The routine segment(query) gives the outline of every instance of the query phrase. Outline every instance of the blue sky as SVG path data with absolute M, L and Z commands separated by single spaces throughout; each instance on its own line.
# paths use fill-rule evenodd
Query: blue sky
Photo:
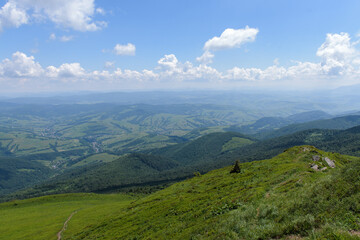
M 124 90 L 209 88 L 213 89 L 242 88 L 246 87 L 259 88 L 312 88 L 335 87 L 360 83 L 358 44 L 360 31 L 359 20 L 360 1 L 308 1 L 282 0 L 264 1 L 201 0 L 193 1 L 155 0 L 103 1 L 85 0 L 74 1 L 66 0 L 10 0 L 0 2 L 0 78 L 1 92 L 22 91 Z M 199 59 L 204 53 L 208 54 L 206 58 Z

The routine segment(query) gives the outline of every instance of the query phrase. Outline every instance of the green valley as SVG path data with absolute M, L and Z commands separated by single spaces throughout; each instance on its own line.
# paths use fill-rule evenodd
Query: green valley
M 92 104 L 45 105 L 5 103 L 0 103 L 0 156 L 21 159 L 16 161 L 20 162 L 24 161 L 43 170 L 43 176 L 38 175 L 34 178 L 28 178 L 21 183 L 16 180 L 17 176 L 23 176 L 18 172 L 28 168 L 17 164 L 17 168 L 3 167 L 0 171 L 6 173 L 6 178 L 12 178 L 6 183 L 0 182 L 0 195 L 37 183 L 41 180 L 61 174 L 65 170 L 77 168 L 88 165 L 112 161 L 125 154 L 160 148 L 191 140 L 213 131 L 222 131 L 223 126 L 231 124 L 240 124 L 255 118 L 253 114 L 251 115 L 238 108 L 228 106 L 180 104 L 176 105 L 119 105 L 111 103 Z M 192 130 L 211 127 L 215 130 L 197 132 Z

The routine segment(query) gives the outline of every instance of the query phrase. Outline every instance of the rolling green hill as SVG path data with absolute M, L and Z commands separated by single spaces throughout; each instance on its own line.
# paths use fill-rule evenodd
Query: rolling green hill
M 227 132 L 222 133 L 212 133 L 189 142 L 182 143 L 159 149 L 150 150 L 149 153 L 166 157 L 177 161 L 184 164 L 191 164 L 205 162 L 209 164 L 211 159 L 228 151 L 241 147 L 246 146 L 256 141 L 249 137 L 239 133 Z
M 10 193 L 13 191 L 21 189 L 29 186 L 34 183 L 39 183 L 37 182 L 43 181 L 49 177 L 51 173 L 50 169 L 49 169 L 42 164 L 37 162 L 25 160 L 20 158 L 4 157 L 0 157 L 0 196 Z
M 236 133 L 213 133 L 189 142 L 151 151 L 144 154 L 130 154 L 109 163 L 91 165 L 68 171 L 63 174 L 33 188 L 18 192 L 2 199 L 25 198 L 48 194 L 71 192 L 102 192 L 125 191 L 150 192 L 166 186 L 171 183 L 193 176 L 194 172 L 204 173 L 214 169 L 226 166 L 237 160 L 241 162 L 249 162 L 273 157 L 290 147 L 308 144 L 313 145 L 323 150 L 332 151 L 355 156 L 360 156 L 360 126 L 345 130 L 308 130 L 268 140 L 253 142 L 246 136 Z M 154 164 L 161 164 L 164 168 L 156 168 Z
M 187 143 L 183 143 L 146 153 L 134 153 L 125 155 L 115 160 L 106 163 L 101 163 L 97 160 L 90 164 L 71 169 L 43 183 L 26 190 L 18 192 L 12 195 L 6 197 L 4 199 L 31 197 L 50 194 L 54 194 L 70 192 L 108 192 L 122 190 L 131 191 L 135 188 L 137 192 L 147 192 L 176 181 L 182 180 L 193 175 L 195 171 L 205 172 L 214 169 L 214 164 L 213 160 L 220 155 L 231 151 L 239 147 L 254 143 L 247 137 L 238 133 L 226 132 L 228 133 L 217 133 L 209 134 Z M 82 162 L 74 162 L 74 166 Z M 104 156 L 106 160 L 109 156 Z
M 360 115 L 348 115 L 350 116 L 339 117 L 327 119 L 312 121 L 304 123 L 296 124 L 292 124 L 288 126 L 283 127 L 277 130 L 268 132 L 260 132 L 254 135 L 257 138 L 264 139 L 268 139 L 272 138 L 286 135 L 301 131 L 312 129 L 337 129 L 341 130 L 353 127 L 360 125 Z
M 331 115 L 322 111 L 309 111 L 305 112 L 294 114 L 287 117 L 266 117 L 258 119 L 257 121 L 251 124 L 245 125 L 239 127 L 235 126 L 232 126 L 226 129 L 228 131 L 235 131 L 240 132 L 246 134 L 254 134 L 263 135 L 267 133 L 275 130 L 289 125 L 294 124 L 309 122 L 317 120 L 327 119 L 331 117 Z M 306 130 L 305 128 L 301 130 Z
M 337 130 L 315 129 L 301 131 L 291 134 L 265 140 L 259 141 L 249 145 L 237 148 L 218 156 L 213 161 L 218 163 L 218 168 L 223 164 L 229 164 L 230 161 L 234 161 L 234 159 L 238 159 L 242 161 L 250 161 L 261 160 L 266 158 L 270 158 L 280 153 L 286 149 L 294 146 L 307 145 L 312 145 L 326 151 L 334 151 L 345 154 L 356 156 L 360 156 L 360 125 L 352 128 L 344 130 Z
M 15 198 L 22 196 L 39 196 L 43 195 L 64 193 L 71 192 L 103 192 L 140 185 L 147 185 L 148 182 L 157 181 L 161 182 L 160 173 L 166 170 L 176 168 L 179 164 L 170 159 L 166 159 L 159 156 L 155 156 L 142 154 L 133 153 L 119 158 L 111 162 L 103 164 L 95 164 L 70 170 L 44 183 L 11 196 Z
M 143 151 L 147 149 L 158 148 L 186 141 L 190 139 L 184 136 L 195 129 L 207 127 L 214 127 L 235 124 L 239 124 L 256 119 L 261 114 L 243 110 L 239 108 L 227 106 L 192 104 L 162 105 L 145 105 L 87 104 L 52 105 L 18 104 L 0 103 L 0 155 L 21 156 L 36 156 L 46 165 L 59 169 L 66 169 L 68 161 L 103 152 L 121 154 L 132 152 Z M 193 134 L 190 138 L 196 138 L 202 135 Z M 49 154 L 45 156 L 40 154 Z
M 240 164 L 240 173 L 230 173 L 232 166 L 212 171 L 204 175 L 199 175 L 185 181 L 177 183 L 165 189 L 131 202 L 123 194 L 116 200 L 116 195 L 71 195 L 50 196 L 0 204 L 0 214 L 7 217 L 0 220 L 1 231 L 6 233 L 8 238 L 17 239 L 29 237 L 33 239 L 55 238 L 57 232 L 61 230 L 62 225 L 68 217 L 72 216 L 66 230 L 62 232 L 63 239 L 359 239 L 360 201 L 360 158 L 322 151 L 310 146 L 300 146 L 289 149 L 272 159 Z M 48 212 L 45 225 L 33 220 Z M 21 224 L 11 224 L 21 213 Z M 331 162 L 336 165 L 333 169 Z

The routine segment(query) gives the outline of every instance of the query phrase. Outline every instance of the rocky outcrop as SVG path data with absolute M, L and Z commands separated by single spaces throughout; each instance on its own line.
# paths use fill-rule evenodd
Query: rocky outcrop
M 313 155 L 312 158 L 313 162 L 317 162 L 317 164 L 313 163 L 310 166 L 313 170 L 318 171 L 323 171 L 327 170 L 327 167 L 324 167 L 325 163 L 322 161 L 325 161 L 329 167 L 334 168 L 335 168 L 335 162 L 329 158 L 327 157 L 322 157 L 318 155 Z

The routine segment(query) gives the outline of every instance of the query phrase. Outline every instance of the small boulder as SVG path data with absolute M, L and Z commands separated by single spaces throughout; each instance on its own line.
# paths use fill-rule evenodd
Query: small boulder
M 313 157 L 312 155 L 312 160 L 315 161 L 319 161 L 320 160 L 320 156 L 316 155 L 314 155 Z
M 306 147 L 304 147 L 302 148 L 303 152 L 306 152 L 310 151 L 310 148 Z
M 324 158 L 326 159 L 324 159 L 329 166 L 329 167 L 334 168 L 335 168 L 335 164 L 333 160 L 332 160 L 327 157 Z
M 311 168 L 315 170 L 315 171 L 319 171 L 319 166 L 315 164 L 310 166 L 312 167 Z

